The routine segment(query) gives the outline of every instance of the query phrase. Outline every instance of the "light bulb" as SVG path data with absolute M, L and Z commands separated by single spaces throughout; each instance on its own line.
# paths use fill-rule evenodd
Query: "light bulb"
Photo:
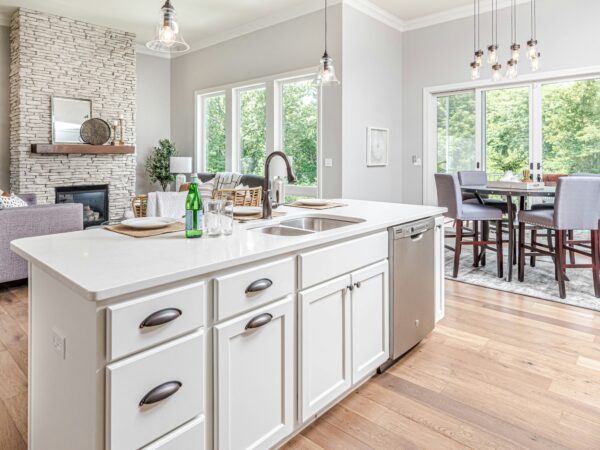
M 531 70 L 532 72 L 536 72 L 539 70 L 540 66 L 540 60 L 541 54 L 538 52 L 535 57 L 531 59 Z
M 482 50 L 477 50 L 475 53 L 475 63 L 479 66 L 481 66 L 482 62 L 482 57 L 484 53 Z
M 168 44 L 173 42 L 174 34 L 174 33 L 171 27 L 167 25 L 162 28 L 160 34 L 160 40 L 163 42 Z
M 494 64 L 492 67 L 492 80 L 494 81 L 498 81 L 502 78 L 501 71 L 502 66 L 499 64 Z
M 480 78 L 480 67 L 475 61 L 470 64 L 471 70 L 471 78 L 472 80 L 476 80 Z
M 536 58 L 538 53 L 536 47 L 538 42 L 534 39 L 532 39 L 527 42 L 528 49 L 527 47 L 527 55 L 530 60 L 532 60 Z
M 517 62 L 519 61 L 520 53 L 520 45 L 516 43 L 514 43 L 511 47 L 511 58 L 513 61 Z
M 517 68 L 517 62 L 512 59 L 507 62 L 507 68 L 506 77 L 510 79 L 512 79 L 516 77 L 518 73 Z
M 487 58 L 487 62 L 492 66 L 498 63 L 498 47 L 495 45 L 490 45 L 488 48 Z

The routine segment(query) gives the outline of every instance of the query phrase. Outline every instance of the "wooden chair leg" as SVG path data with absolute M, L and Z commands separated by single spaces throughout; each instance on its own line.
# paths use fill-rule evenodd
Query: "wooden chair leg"
M 473 267 L 479 267 L 479 246 L 475 245 L 473 245 L 473 256 L 474 258 Z M 476 242 L 480 240 L 479 237 L 479 221 L 473 221 L 473 231 L 474 235 L 473 238 L 473 242 Z
M 518 259 L 518 280 L 523 283 L 524 279 L 525 254 L 525 225 L 524 221 L 519 223 L 518 232 L 519 236 L 518 243 L 519 250 Z
M 600 230 L 591 230 L 592 264 L 592 271 L 593 275 L 595 296 L 600 299 Z
M 565 270 L 564 266 L 565 262 L 565 255 L 564 240 L 565 234 L 564 230 L 556 230 L 555 234 L 556 234 L 555 264 L 556 268 L 558 281 L 560 298 L 565 299 L 566 297 L 565 274 Z
M 454 257 L 453 278 L 457 278 L 459 268 L 461 251 L 462 249 L 462 229 L 463 225 L 462 220 L 456 220 L 456 234 L 455 253 Z
M 497 265 L 498 278 L 503 278 L 503 249 L 502 220 L 496 221 L 496 233 Z
M 482 232 L 483 240 L 485 241 L 489 241 L 489 221 L 483 221 Z M 484 245 L 481 250 L 482 255 L 481 256 L 481 265 L 484 266 L 486 265 L 486 249 Z
M 537 230 L 532 228 L 531 233 L 531 246 L 535 248 L 537 240 Z M 530 258 L 530 265 L 531 267 L 535 267 L 536 263 L 536 257 L 537 256 L 533 255 Z
M 570 263 L 572 264 L 576 264 L 576 255 L 574 251 L 570 250 L 569 251 L 569 255 Z M 568 239 L 572 241 L 573 239 L 574 241 L 574 232 L 573 230 L 569 230 L 568 233 Z

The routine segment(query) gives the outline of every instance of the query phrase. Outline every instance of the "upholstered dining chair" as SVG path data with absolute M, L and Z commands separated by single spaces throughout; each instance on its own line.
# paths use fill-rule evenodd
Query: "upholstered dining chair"
M 488 177 L 485 171 L 476 170 L 474 171 L 460 171 L 457 173 L 460 186 L 486 186 L 488 182 Z M 505 200 L 489 198 L 487 196 L 481 196 L 484 205 L 499 208 L 505 215 L 509 211 Z M 479 200 L 471 193 L 472 197 L 464 197 L 469 193 L 465 193 L 463 196 L 463 200 L 467 203 L 479 203 Z
M 474 265 L 477 266 L 479 258 L 478 251 L 479 247 L 495 246 L 492 250 L 497 253 L 497 272 L 499 277 L 503 277 L 502 213 L 501 209 L 473 203 L 464 203 L 462 198 L 461 191 L 457 175 L 453 174 L 435 174 L 436 186 L 439 206 L 449 209 L 444 216 L 454 219 L 456 223 L 456 230 L 454 263 L 452 277 L 457 278 L 459 269 L 461 252 L 464 245 L 471 245 L 474 249 Z M 474 233 L 471 241 L 464 241 L 463 236 L 463 221 L 486 222 L 493 221 L 496 225 L 496 241 L 481 240 L 478 230 Z
M 566 298 L 566 269 L 585 268 L 591 268 L 592 272 L 594 289 L 596 297 L 600 297 L 600 177 L 562 177 L 558 180 L 555 201 L 555 208 L 546 210 L 528 210 L 519 212 L 519 266 L 518 275 L 519 281 L 524 281 L 524 261 L 527 249 L 534 254 L 551 256 L 554 260 L 556 277 L 558 281 L 560 298 Z M 554 249 L 545 250 L 533 239 L 530 245 L 525 242 L 525 228 L 526 224 L 553 230 L 555 235 Z M 589 252 L 579 246 L 577 241 L 566 237 L 568 232 L 573 230 L 589 231 L 591 235 Z M 591 264 L 576 264 L 572 261 L 566 264 L 566 251 L 584 255 L 591 258 Z

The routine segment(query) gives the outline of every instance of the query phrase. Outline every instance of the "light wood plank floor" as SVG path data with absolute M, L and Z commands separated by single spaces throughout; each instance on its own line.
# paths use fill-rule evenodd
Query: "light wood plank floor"
M 375 449 L 531 448 L 540 449 L 565 448 L 600 449 L 600 313 L 559 304 L 449 281 L 447 285 L 447 313 L 433 334 L 387 372 L 372 379 L 292 440 L 285 449 Z M 0 449 L 26 449 L 27 291 L 24 287 L 0 288 Z

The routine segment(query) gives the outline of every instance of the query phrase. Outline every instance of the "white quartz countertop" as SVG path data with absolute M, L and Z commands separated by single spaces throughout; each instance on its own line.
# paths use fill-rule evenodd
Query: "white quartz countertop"
M 148 238 L 134 238 L 101 229 L 92 229 L 83 231 L 15 240 L 11 244 L 12 250 L 35 265 L 39 266 L 91 301 L 101 301 L 247 263 L 388 228 L 388 227 L 442 214 L 446 209 L 435 207 L 350 200 L 338 200 L 349 206 L 319 211 L 301 208 L 281 207 L 275 211 L 285 211 L 288 215 L 269 221 L 255 221 L 235 225 L 233 236 L 212 238 L 186 239 L 183 232 L 167 234 Z M 365 221 L 332 230 L 292 237 L 275 236 L 257 232 L 250 229 L 292 218 L 315 215 L 336 218 L 353 218 Z

